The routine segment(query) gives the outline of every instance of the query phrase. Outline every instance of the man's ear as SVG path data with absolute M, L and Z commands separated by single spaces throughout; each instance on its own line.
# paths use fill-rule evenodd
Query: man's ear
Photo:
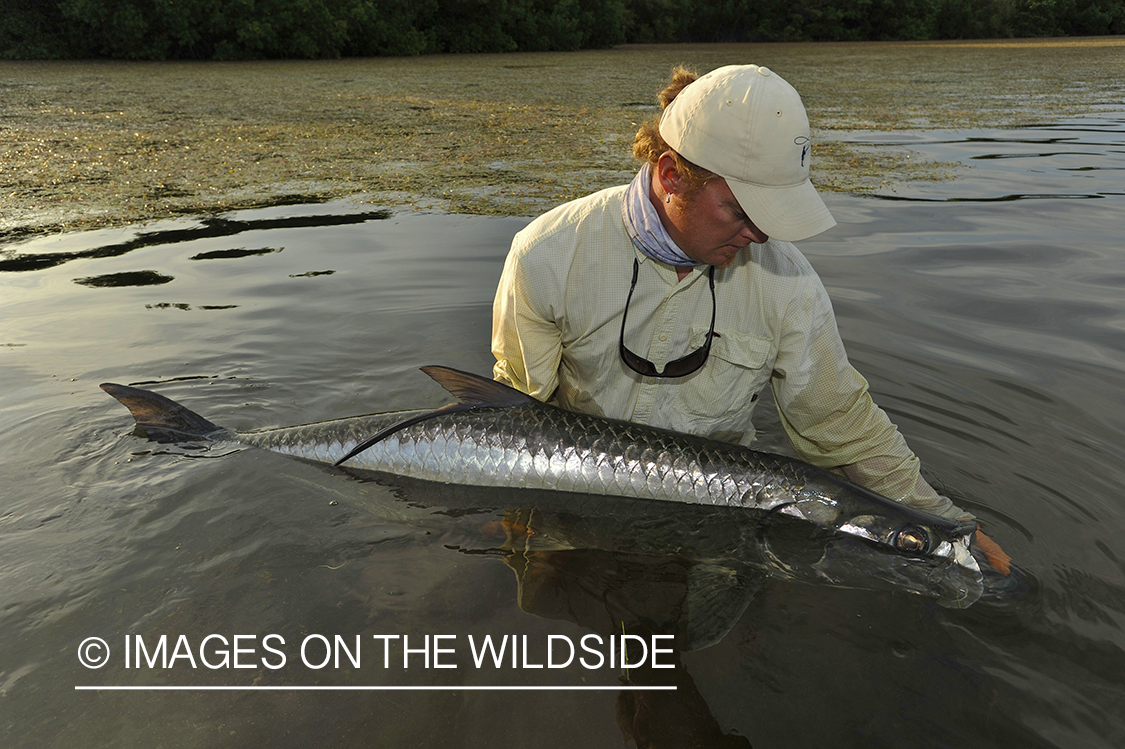
M 660 156 L 656 165 L 656 173 L 664 195 L 676 194 L 684 191 L 685 185 L 684 177 L 678 170 L 675 159 L 670 151 L 666 151 Z

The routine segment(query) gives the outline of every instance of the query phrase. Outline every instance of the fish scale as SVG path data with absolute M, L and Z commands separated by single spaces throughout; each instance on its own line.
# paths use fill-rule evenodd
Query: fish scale
M 771 509 L 794 499 L 807 485 L 810 472 L 822 477 L 830 475 L 798 461 L 708 439 L 579 414 L 535 402 L 519 407 L 470 410 L 441 414 L 402 428 L 348 461 L 354 467 L 423 479 L 480 485 L 618 495 L 646 499 Z M 239 441 L 295 457 L 333 464 L 368 436 L 426 413 L 422 411 L 405 411 L 237 435 Z
M 350 460 L 354 467 L 443 482 L 456 475 L 458 483 L 619 495 L 648 499 L 723 505 L 745 505 L 750 488 L 776 485 L 769 478 L 785 477 L 785 484 L 775 487 L 791 496 L 800 491 L 805 483 L 795 472 L 779 470 L 778 461 L 745 459 L 767 455 L 739 449 L 725 450 L 721 444 L 684 435 L 678 437 L 660 432 L 646 434 L 595 418 L 585 419 L 558 409 L 530 407 L 471 411 L 438 416 L 404 428 Z M 332 463 L 357 443 L 362 428 L 375 431 L 394 423 L 394 419 L 373 419 L 347 438 L 327 446 L 322 433 L 339 429 L 335 423 L 243 434 L 239 440 L 297 457 Z M 576 446 L 580 436 L 588 439 L 591 433 L 598 434 L 586 451 Z

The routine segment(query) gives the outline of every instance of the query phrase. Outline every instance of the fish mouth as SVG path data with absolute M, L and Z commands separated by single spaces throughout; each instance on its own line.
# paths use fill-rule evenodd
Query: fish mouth
M 759 538 L 765 560 L 778 572 L 789 578 L 819 585 L 852 589 L 907 592 L 935 600 L 946 608 L 967 608 L 979 600 L 985 591 L 981 568 L 971 552 L 970 536 L 942 542 L 934 552 L 923 556 L 902 554 L 868 539 L 822 529 L 810 536 L 807 529 L 791 534 L 775 524 Z
M 971 550 L 971 534 L 951 542 L 950 564 L 941 567 L 941 578 L 935 581 L 939 592 L 938 603 L 949 608 L 966 608 L 976 602 L 984 592 L 983 574 L 978 563 Z
M 939 553 L 919 557 L 899 554 L 882 550 L 860 540 L 844 539 L 831 545 L 813 568 L 827 579 L 836 581 L 841 587 L 888 588 L 933 598 L 943 607 L 963 609 L 973 605 L 983 595 L 983 576 L 976 560 L 969 551 L 968 538 L 951 543 L 945 554 Z M 855 585 L 856 580 L 865 584 Z

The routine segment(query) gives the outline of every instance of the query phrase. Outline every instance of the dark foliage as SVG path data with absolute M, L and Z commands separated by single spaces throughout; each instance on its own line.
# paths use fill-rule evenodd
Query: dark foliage
M 0 0 L 0 58 L 234 59 L 406 55 L 447 52 L 484 52 L 581 49 L 629 42 L 854 41 L 1102 35 L 1125 33 L 1125 0 Z

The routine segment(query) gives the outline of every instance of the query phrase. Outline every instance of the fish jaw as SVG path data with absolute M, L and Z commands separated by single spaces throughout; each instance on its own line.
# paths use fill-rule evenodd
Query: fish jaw
M 972 554 L 970 548 L 972 535 L 968 535 L 951 543 L 953 565 L 948 568 L 941 582 L 942 595 L 939 595 L 938 603 L 950 608 L 965 608 L 980 598 L 984 591 L 983 574 L 976 559 Z
M 878 578 L 889 587 L 935 598 L 941 605 L 953 608 L 966 608 L 980 598 L 984 590 L 982 570 L 970 549 L 975 522 L 953 521 L 923 512 L 826 475 L 813 477 L 792 501 L 775 508 L 779 513 L 809 522 L 842 537 L 840 542 L 828 545 L 822 558 L 812 567 L 822 581 L 842 587 L 870 587 L 871 577 Z
M 817 582 L 838 587 L 868 589 L 878 588 L 915 594 L 935 599 L 939 605 L 949 608 L 967 608 L 979 600 L 984 590 L 982 576 L 974 560 L 963 558 L 967 552 L 967 543 L 953 550 L 951 558 L 943 560 L 939 557 L 913 558 L 881 552 L 853 538 L 845 538 L 829 546 L 819 560 L 811 566 L 812 575 L 797 575 L 797 577 L 813 577 Z
M 915 594 L 931 599 L 948 608 L 967 608 L 980 599 L 984 591 L 982 577 L 973 560 L 965 558 L 968 542 L 963 539 L 941 551 L 943 555 L 913 557 L 900 554 L 860 536 L 820 528 L 813 530 L 808 525 L 785 516 L 776 516 L 762 528 L 758 539 L 762 558 L 776 574 L 792 580 L 839 588 Z

